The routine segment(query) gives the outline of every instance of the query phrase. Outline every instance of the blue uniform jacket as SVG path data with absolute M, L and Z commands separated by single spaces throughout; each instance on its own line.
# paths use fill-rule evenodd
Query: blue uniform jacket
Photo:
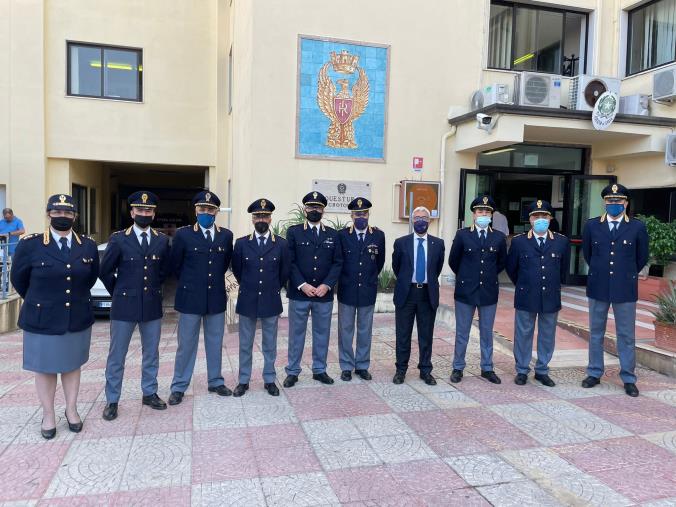
M 648 245 L 649 239 L 645 226 L 641 221 L 625 216 L 621 223 L 614 239 L 611 236 L 605 213 L 603 216 L 590 219 L 585 225 L 583 232 L 583 241 L 582 245 L 584 257 L 589 267 L 586 293 L 589 298 L 611 303 L 635 302 L 638 298 L 638 274 L 648 261 L 649 255 Z
M 17 246 L 11 272 L 11 281 L 17 292 L 24 300 L 20 313 L 18 324 L 20 328 L 30 332 L 51 335 L 57 335 L 84 330 L 92 325 L 94 320 L 91 304 L 90 290 L 96 281 L 99 269 L 99 261 L 96 243 L 89 238 L 73 233 L 70 253 L 67 258 L 61 253 L 60 246 L 54 242 L 49 230 L 43 234 L 34 234 L 24 237 Z
M 414 272 L 414 242 L 412 233 L 396 239 L 393 246 L 392 263 L 392 268 L 397 278 L 393 299 L 395 306 L 400 307 L 405 305 L 412 283 Z M 426 267 L 427 271 L 427 284 L 430 304 L 435 310 L 439 305 L 439 277 L 443 268 L 445 253 L 445 245 L 442 239 L 428 234 L 427 255 Z
M 174 238 L 171 250 L 171 268 L 178 280 L 175 302 L 175 308 L 178 312 L 190 314 L 203 315 L 220 313 L 225 311 L 227 299 L 225 283 L 225 274 L 230 265 L 233 249 L 233 233 L 229 230 L 216 225 L 213 241 L 207 240 L 198 224 L 187 226 L 178 229 Z
M 169 237 L 152 229 L 148 249 L 145 254 L 132 227 L 112 234 L 104 253 L 100 268 L 100 278 L 112 297 L 111 319 L 134 322 L 146 322 L 162 318 L 162 284 L 168 275 L 170 267 L 170 256 Z
M 287 293 L 289 299 L 320 302 L 332 301 L 334 296 L 334 289 L 338 281 L 342 268 L 343 260 L 337 230 L 321 224 L 318 238 L 312 232 L 311 226 L 305 223 L 289 227 L 286 237 L 289 249 L 290 265 L 290 272 L 289 285 Z M 331 288 L 323 298 L 316 297 L 308 297 L 297 288 L 304 283 L 308 283 L 316 288 L 323 283 Z
M 288 248 L 286 240 L 271 233 L 264 247 L 260 249 L 255 233 L 236 239 L 232 260 L 232 271 L 239 284 L 239 289 L 236 309 L 236 313 L 252 318 L 265 318 L 281 314 L 283 310 L 280 292 L 288 278 L 290 269 Z
M 456 276 L 454 299 L 468 305 L 481 306 L 497 304 L 499 290 L 498 275 L 505 268 L 506 260 L 506 244 L 505 235 L 501 232 L 488 227 L 484 247 L 480 243 L 480 239 L 474 224 L 472 226 L 458 230 L 453 241 L 449 257 L 449 265 Z
M 368 227 L 365 233 L 363 246 L 359 243 L 357 231 L 351 226 L 338 231 L 343 261 L 343 265 L 338 286 L 338 299 L 340 303 L 352 306 L 369 306 L 375 304 L 378 285 L 378 276 L 384 266 L 385 258 L 385 234 L 374 227 Z
M 549 231 L 542 249 L 540 249 L 536 238 L 532 230 L 527 233 L 518 235 L 513 238 L 507 258 L 506 270 L 510 278 L 515 285 L 514 307 L 519 310 L 535 313 L 549 313 L 558 312 L 561 308 L 561 285 L 564 281 L 569 268 L 570 249 L 568 237 Z

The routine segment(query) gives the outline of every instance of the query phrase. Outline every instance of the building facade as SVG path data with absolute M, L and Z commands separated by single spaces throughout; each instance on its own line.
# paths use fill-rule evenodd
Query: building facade
M 440 182 L 440 187 L 418 185 L 415 202 L 429 204 L 438 214 L 430 231 L 448 240 L 466 220 L 466 206 L 478 192 L 492 191 L 510 224 L 510 234 L 524 229 L 521 211 L 534 196 L 554 202 L 561 229 L 575 237 L 583 220 L 600 210 L 596 197 L 600 188 L 615 178 L 636 192 L 635 209 L 673 219 L 676 211 L 676 169 L 665 164 L 665 140 L 676 124 L 676 106 L 649 100 L 650 116 L 621 115 L 605 130 L 594 130 L 590 112 L 575 109 L 567 98 L 578 74 L 616 79 L 618 95 L 652 94 L 654 75 L 676 61 L 676 0 L 568 0 L 513 3 L 493 0 L 432 0 L 415 4 L 396 0 L 345 0 L 339 4 L 309 0 L 167 0 L 162 1 L 0 0 L 0 64 L 9 71 L 0 73 L 0 195 L 32 232 L 44 228 L 44 201 L 50 193 L 72 192 L 82 209 L 78 228 L 101 242 L 128 222 L 125 195 L 140 187 L 155 189 L 162 199 L 158 220 L 168 231 L 191 221 L 190 196 L 204 186 L 220 195 L 224 209 L 218 221 L 241 236 L 251 229 L 245 206 L 263 195 L 276 203 L 278 221 L 313 187 L 329 192 L 336 218 L 347 221 L 343 203 L 354 192 L 368 192 L 374 204 L 371 222 L 384 230 L 389 243 L 409 230 L 405 209 L 412 181 Z M 513 105 L 528 71 L 544 77 L 561 76 L 561 107 L 525 107 Z M 585 267 L 573 256 L 570 281 L 582 281 Z M 474 109 L 489 117 L 490 131 L 478 128 Z M 510 87 L 494 105 L 492 87 L 497 83 Z M 484 103 L 469 103 L 475 91 L 483 90 Z

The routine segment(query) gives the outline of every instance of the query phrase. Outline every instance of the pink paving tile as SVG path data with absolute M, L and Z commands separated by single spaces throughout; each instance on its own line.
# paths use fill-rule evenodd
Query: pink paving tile
M 492 448 L 488 445 L 476 439 L 461 431 L 457 431 L 450 433 L 428 433 L 421 435 L 423 439 L 432 450 L 441 457 L 448 457 L 491 452 Z
M 652 463 L 639 466 L 632 465 L 621 468 L 609 469 L 593 472 L 596 477 L 615 490 L 635 502 L 643 502 L 673 497 L 676 492 L 676 483 L 673 470 L 676 466 L 676 459 L 661 463 Z
M 401 487 L 384 466 L 361 468 L 335 471 L 327 473 L 328 478 L 331 485 L 338 498 L 342 502 L 354 502 L 383 499 L 396 497 L 404 493 Z
M 256 449 L 254 453 L 260 477 L 289 475 L 321 471 L 321 466 L 312 448 L 309 444 L 296 445 L 298 446 L 276 448 Z
M 112 421 L 107 421 L 102 418 L 102 414 L 106 404 L 105 402 L 97 402 L 92 407 L 84 421 L 83 429 L 77 438 L 88 439 L 92 439 L 116 437 L 121 436 L 131 436 L 135 433 L 138 422 L 141 406 L 140 401 L 136 400 L 130 400 L 119 403 L 118 408 L 118 417 Z
M 388 471 L 399 485 L 403 491 L 413 496 L 417 496 L 433 492 L 463 488 L 468 486 L 466 482 L 459 476 L 444 462 L 440 460 L 424 460 L 418 461 L 391 465 L 387 466 Z
M 69 444 L 59 444 L 51 442 L 46 442 L 40 444 L 18 445 L 9 446 L 0 456 L 0 482 L 3 486 L 0 490 L 0 501 L 38 499 L 42 496 L 60 465 L 68 449 Z
M 517 450 L 536 447 L 542 445 L 512 424 L 505 422 L 502 427 L 498 430 L 478 424 L 472 428 L 465 428 L 464 433 L 484 445 L 489 447 L 494 451 Z
M 592 442 L 588 443 L 560 446 L 552 448 L 558 455 L 585 472 L 594 473 L 606 470 L 621 468 L 631 464 L 632 460 L 628 460 L 614 454 L 604 447 L 602 442 Z
M 405 412 L 398 415 L 417 433 L 443 433 L 447 431 L 450 435 L 457 431 L 454 423 L 448 413 L 442 410 L 425 411 L 424 416 L 417 412 Z
M 632 398 L 624 395 L 607 396 L 573 400 L 575 404 L 597 415 L 634 433 L 645 434 L 656 432 L 671 431 L 676 427 L 676 408 L 647 397 Z
M 47 499 L 43 499 L 38 502 L 38 507 L 109 507 L 114 505 L 115 495 L 88 495 L 86 496 L 77 496 Z
M 284 424 L 282 425 L 273 425 L 258 427 L 247 428 L 254 450 L 268 449 L 275 449 L 287 447 L 297 446 L 308 443 L 305 433 L 299 425 L 295 424 Z
M 674 459 L 674 455 L 666 449 L 656 445 L 640 437 L 628 437 L 605 440 L 598 443 L 622 461 L 630 463 L 636 466 L 651 463 L 665 463 Z
M 119 492 L 113 495 L 113 505 L 117 507 L 125 507 L 129 506 L 142 507 L 173 506 L 185 506 L 190 505 L 191 497 L 191 487 L 160 488 L 156 488 L 137 491 L 123 492 Z
M 512 378 L 504 378 L 503 374 L 503 384 L 498 385 L 492 384 L 482 379 L 474 377 L 464 379 L 456 387 L 474 400 L 486 405 L 510 403 L 525 403 L 550 399 L 554 399 L 557 397 L 533 385 L 516 386 L 516 385 L 508 385 Z
M 245 429 L 216 429 L 218 430 L 198 431 L 193 431 L 192 464 L 192 483 L 216 482 L 227 480 L 251 478 L 258 476 L 258 471 L 250 439 Z
M 185 397 L 182 403 L 177 406 L 169 406 L 164 410 L 155 410 L 147 406 L 141 405 L 141 411 L 136 430 L 136 434 L 168 433 L 168 432 L 191 431 L 193 428 L 193 397 Z
M 389 507 L 425 507 L 425 503 L 421 499 L 412 497 L 407 495 L 399 494 L 397 497 L 381 498 L 375 501 L 363 502 L 357 502 L 341 503 L 341 507 L 362 507 L 366 506 Z
M 482 497 L 475 489 L 467 488 L 447 491 L 435 492 L 422 495 L 419 498 L 426 507 L 445 507 L 449 506 L 476 507 L 487 507 L 492 505 Z

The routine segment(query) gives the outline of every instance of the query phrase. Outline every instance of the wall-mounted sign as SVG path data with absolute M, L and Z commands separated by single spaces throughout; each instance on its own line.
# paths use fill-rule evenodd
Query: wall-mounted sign
M 362 181 L 328 180 L 313 180 L 313 185 L 312 189 L 320 192 L 326 196 L 328 203 L 325 211 L 335 213 L 349 213 L 347 206 L 355 197 L 364 197 L 371 200 L 371 183 Z
M 418 173 L 422 172 L 423 168 L 423 157 L 413 157 L 412 164 L 412 168 L 414 172 Z
M 440 182 L 434 181 L 413 181 L 403 180 L 401 184 L 399 210 L 399 214 L 400 218 L 409 218 L 410 210 L 410 200 L 411 192 L 413 195 L 413 209 L 419 206 L 423 206 L 429 209 L 431 214 L 431 218 L 438 218 L 440 213 L 439 206 Z
M 598 99 L 594 107 L 592 114 L 592 121 L 593 125 L 596 130 L 604 130 L 610 126 L 614 120 L 619 108 L 619 99 L 618 95 L 610 91 L 605 91 Z

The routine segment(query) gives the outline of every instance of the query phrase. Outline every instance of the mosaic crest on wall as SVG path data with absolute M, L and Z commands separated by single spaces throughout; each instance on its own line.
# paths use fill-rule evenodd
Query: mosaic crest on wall
M 296 136 L 296 157 L 381 162 L 385 162 L 385 148 L 389 62 L 389 46 L 300 35 L 298 41 L 298 70 Z

